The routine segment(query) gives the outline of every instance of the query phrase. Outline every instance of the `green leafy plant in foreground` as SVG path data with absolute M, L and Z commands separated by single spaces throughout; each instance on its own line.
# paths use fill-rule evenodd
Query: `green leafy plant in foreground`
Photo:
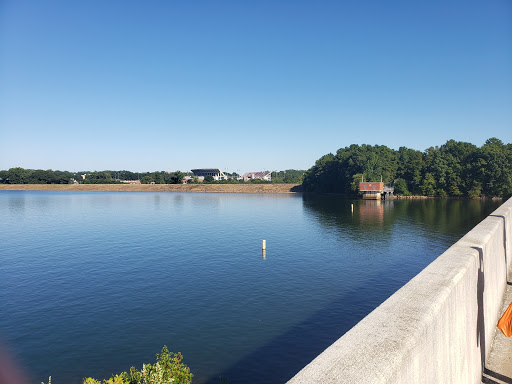
M 157 360 L 155 364 L 143 364 L 141 371 L 131 366 L 129 373 L 125 372 L 112 376 L 111 378 L 100 381 L 90 377 L 83 380 L 83 384 L 172 384 L 188 384 L 192 383 L 193 374 L 190 373 L 189 367 L 182 363 L 183 357 L 181 353 L 177 353 L 169 352 L 167 346 L 164 346 L 160 354 L 156 355 Z M 51 376 L 48 383 L 51 384 Z

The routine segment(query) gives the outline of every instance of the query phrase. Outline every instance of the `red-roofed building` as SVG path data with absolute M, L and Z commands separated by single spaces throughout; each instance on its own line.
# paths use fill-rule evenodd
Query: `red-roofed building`
M 382 182 L 360 182 L 359 185 L 359 190 L 364 193 L 363 194 L 363 199 L 378 200 L 382 199 L 381 198 L 381 194 L 383 193 L 384 189 L 384 183 Z
M 373 200 L 388 199 L 394 199 L 394 186 L 391 184 L 386 185 L 382 182 L 359 182 L 359 189 L 363 194 L 363 199 Z

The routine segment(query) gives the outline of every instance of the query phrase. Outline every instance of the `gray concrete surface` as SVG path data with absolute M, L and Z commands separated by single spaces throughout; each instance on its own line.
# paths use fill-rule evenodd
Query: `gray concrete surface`
M 511 265 L 512 211 L 512 200 L 510 199 L 485 219 L 409 282 L 328 348 L 290 380 L 288 384 L 343 383 L 464 383 L 481 383 L 492 370 L 490 360 L 484 372 L 484 367 L 491 350 L 497 321 L 501 315 L 504 294 L 507 287 L 507 275 Z M 495 342 L 495 350 L 499 354 L 498 346 Z M 512 377 L 504 373 L 502 377 Z
M 482 379 L 482 384 L 503 384 L 512 383 L 512 337 L 508 338 L 500 331 L 496 328 L 494 337 L 491 349 L 488 355 Z M 500 313 L 500 318 L 512 301 L 512 284 L 511 275 L 509 271 L 509 276 L 507 288 Z

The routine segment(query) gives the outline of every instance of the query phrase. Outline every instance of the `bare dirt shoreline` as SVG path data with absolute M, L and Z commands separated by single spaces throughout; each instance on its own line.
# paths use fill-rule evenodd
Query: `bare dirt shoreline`
M 209 193 L 295 193 L 302 192 L 302 186 L 294 184 L 153 184 L 155 185 L 147 184 L 134 185 L 126 184 L 0 184 L 0 190 L 52 191 L 94 191 L 117 192 L 186 192 Z

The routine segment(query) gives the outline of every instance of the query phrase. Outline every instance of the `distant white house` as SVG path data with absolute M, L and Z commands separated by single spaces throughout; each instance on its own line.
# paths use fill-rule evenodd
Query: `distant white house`
M 203 169 L 192 169 L 191 172 L 195 175 L 193 176 L 201 177 L 212 176 L 214 180 L 226 180 L 229 178 L 218 168 L 205 168 Z
M 250 172 L 246 173 L 243 175 L 243 179 L 245 182 L 250 180 L 257 179 L 269 181 L 271 181 L 271 171 L 263 171 L 261 172 Z

